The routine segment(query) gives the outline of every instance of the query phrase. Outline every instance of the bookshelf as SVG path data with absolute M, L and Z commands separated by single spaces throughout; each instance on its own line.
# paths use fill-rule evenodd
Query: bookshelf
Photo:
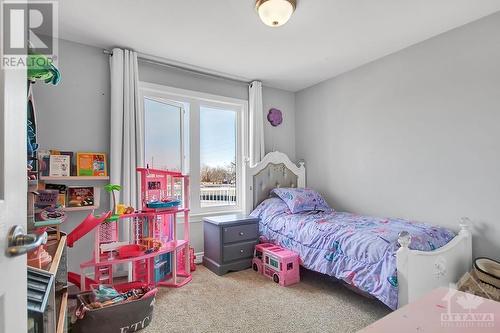
M 65 206 L 64 211 L 68 212 L 75 211 L 94 210 L 99 208 L 99 205 L 94 205 L 92 206 L 71 207 L 66 207 Z
M 97 180 L 109 180 L 109 176 L 73 176 L 61 177 L 41 176 L 39 181 L 45 182 L 53 182 L 57 184 L 64 183 L 62 184 L 72 186 L 76 184 L 70 181 L 82 182 L 80 181 L 89 181 L 91 182 Z M 94 200 L 93 205 L 85 206 L 68 206 L 68 202 L 66 202 L 66 207 L 64 207 L 64 212 L 71 212 L 91 210 L 97 210 L 100 206 L 100 194 L 102 186 L 98 186 L 94 184 L 87 185 L 77 184 L 78 187 L 94 187 Z M 65 201 L 68 201 L 67 197 Z

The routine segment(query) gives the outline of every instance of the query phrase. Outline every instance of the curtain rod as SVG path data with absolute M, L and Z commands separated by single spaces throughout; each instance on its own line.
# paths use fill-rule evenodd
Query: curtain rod
M 245 84 L 246 85 L 250 85 L 252 81 L 239 77 L 235 76 L 231 76 L 210 71 L 199 68 L 178 62 L 146 54 L 140 53 L 138 51 L 137 56 L 141 61 L 149 63 L 189 72 L 199 75 L 218 79 L 223 80 L 236 82 Z M 104 49 L 102 53 L 112 56 L 113 52 L 110 50 Z

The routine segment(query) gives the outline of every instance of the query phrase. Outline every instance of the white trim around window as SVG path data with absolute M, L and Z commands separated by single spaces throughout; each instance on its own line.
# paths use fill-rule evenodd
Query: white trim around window
M 182 163 L 183 172 L 190 175 L 190 201 L 191 215 L 201 217 L 207 215 L 242 212 L 244 208 L 244 169 L 245 158 L 248 154 L 248 101 L 246 100 L 216 95 L 140 81 L 139 87 L 141 106 L 145 97 L 189 104 L 189 109 L 185 109 L 182 123 L 184 128 L 188 128 L 187 131 L 180 129 L 183 137 L 181 150 L 184 156 Z M 227 206 L 201 207 L 200 196 L 200 106 L 218 108 L 236 111 L 236 181 L 237 194 L 236 205 Z

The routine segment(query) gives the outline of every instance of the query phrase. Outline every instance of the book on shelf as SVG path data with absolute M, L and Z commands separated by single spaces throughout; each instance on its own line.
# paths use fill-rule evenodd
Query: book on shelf
M 91 153 L 77 152 L 77 176 L 107 176 L 107 171 L 106 154 L 102 153 Z
M 66 155 L 50 155 L 49 161 L 49 176 L 56 177 L 69 177 L 70 175 L 70 157 Z
M 76 174 L 76 165 L 75 161 L 74 152 L 70 151 L 50 150 L 50 154 L 53 155 L 62 155 L 69 156 L 70 160 L 70 176 L 75 176 Z
M 55 190 L 45 189 L 41 189 L 37 191 L 37 195 L 35 196 L 35 200 L 34 205 L 38 208 L 55 207 L 57 202 L 58 198 L 59 191 Z
M 95 206 L 95 188 L 91 186 L 69 186 L 67 189 L 67 194 L 66 207 L 78 207 Z
M 55 189 L 39 189 L 35 198 L 35 214 L 33 223 L 35 227 L 39 227 L 43 226 L 59 224 L 65 220 L 64 208 L 58 205 L 59 195 L 59 190 Z
M 43 176 L 49 176 L 49 171 L 50 155 L 50 151 L 45 149 L 38 149 L 37 154 L 39 166 L 40 175 Z
M 45 184 L 45 189 L 50 190 L 57 190 L 59 193 L 57 202 L 59 206 L 64 207 L 66 206 L 66 196 L 67 186 L 63 184 Z

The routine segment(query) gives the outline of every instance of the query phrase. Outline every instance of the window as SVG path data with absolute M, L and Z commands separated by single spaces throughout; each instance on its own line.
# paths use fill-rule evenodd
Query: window
M 276 268 L 279 268 L 279 263 L 276 259 L 272 258 L 270 258 L 270 265 Z
M 255 257 L 256 257 L 262 260 L 262 253 L 263 255 L 262 251 L 256 251 L 256 253 Z
M 183 108 L 182 104 L 166 100 L 158 100 L 144 97 L 145 151 L 145 162 L 152 168 L 178 171 L 182 170 L 182 140 L 181 131 L 182 133 L 181 119 Z
M 151 167 L 172 170 L 179 170 L 190 175 L 190 201 L 191 215 L 229 211 L 241 211 L 243 207 L 242 177 L 243 173 L 243 157 L 246 151 L 247 139 L 244 135 L 244 124 L 247 118 L 247 101 L 212 95 L 141 82 L 140 87 L 140 96 L 144 108 L 145 162 Z
M 200 111 L 200 194 L 201 207 L 225 206 L 237 204 L 236 186 L 237 182 L 236 163 L 237 155 L 236 147 L 237 141 L 236 133 L 237 121 L 237 115 L 235 111 L 201 106 Z

